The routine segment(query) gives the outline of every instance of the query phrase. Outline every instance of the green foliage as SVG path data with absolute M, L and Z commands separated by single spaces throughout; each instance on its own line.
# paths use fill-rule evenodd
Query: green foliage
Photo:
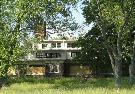
M 134 42 L 134 36 L 131 43 L 131 36 L 129 36 L 131 32 L 131 30 L 134 26 L 135 22 L 135 5 L 134 7 L 135 1 L 133 0 L 125 0 L 127 1 L 121 0 L 87 0 L 87 3 L 84 3 L 85 6 L 83 12 L 84 10 L 84 17 L 86 18 L 86 22 L 89 23 L 94 22 L 98 27 L 101 31 L 103 40 L 104 47 L 105 46 L 110 58 L 112 67 L 115 72 L 116 82 L 116 86 L 118 86 L 119 87 L 121 82 L 120 81 L 121 76 L 122 64 L 123 60 L 126 60 L 126 62 L 131 60 L 132 72 L 134 72 L 133 70 L 135 69 L 134 65 L 135 59 L 135 49 L 134 51 L 135 46 L 133 40 Z M 114 38 L 113 38 L 109 36 L 108 38 L 108 34 L 113 35 Z M 110 25 L 112 27 L 109 29 Z M 130 39 L 130 40 L 128 43 L 127 41 Z M 134 35 L 133 34 L 132 35 L 133 37 Z M 131 58 L 130 59 L 130 60 L 127 59 Z M 134 74 L 135 74 L 135 73 L 131 73 Z M 132 79 L 131 75 L 130 76 Z
M 77 44 L 78 47 L 81 47 L 81 52 L 77 55 L 78 56 L 74 59 L 80 62 L 81 63 L 88 63 L 90 64 L 92 69 L 96 71 L 103 72 L 110 72 L 112 71 L 110 63 L 110 58 L 109 60 L 108 54 L 105 47 L 104 48 L 103 41 L 100 30 L 99 31 L 98 26 L 97 28 L 96 26 L 92 28 L 84 37 L 80 37 L 76 44 Z M 108 34 L 108 38 L 110 36 L 112 36 Z
M 123 55 L 123 58 L 126 59 L 132 51 L 131 48 L 132 50 L 133 40 L 134 38 L 129 34 L 131 34 L 131 30 L 134 26 L 135 21 L 134 16 L 135 11 L 134 2 L 135 4 L 134 0 L 129 0 L 125 1 L 121 0 L 112 0 L 114 1 L 108 0 L 92 0 L 90 1 L 88 0 L 83 2 L 85 6 L 83 10 L 83 14 L 86 19 L 86 23 L 89 23 L 94 22 L 97 27 L 98 25 L 98 29 L 99 27 L 102 34 L 101 36 L 102 36 L 104 41 L 101 42 L 103 42 L 111 47 L 112 47 L 114 53 L 116 52 L 116 55 L 120 54 L 118 52 L 120 51 L 114 51 L 120 48 L 122 48 L 121 55 Z M 118 41 L 118 40 L 120 40 L 119 44 Z
M 116 89 L 114 86 L 113 78 L 107 78 L 89 79 L 87 82 L 83 83 L 79 82 L 82 81 L 76 78 L 45 78 L 41 79 L 35 78 L 30 77 L 32 78 L 18 79 L 14 79 L 10 80 L 11 82 L 8 87 L 3 87 L 0 92 L 0 94 L 7 94 L 11 93 L 14 94 L 25 94 L 23 93 L 30 94 L 45 94 L 43 93 L 52 94 L 118 94 L 134 94 L 134 91 L 135 87 L 130 87 L 127 81 L 127 78 L 122 79 L 124 80 L 123 87 L 121 89 L 117 90 Z
M 70 12 L 69 13 L 69 8 L 70 6 L 75 4 L 76 0 L 71 0 L 73 1 L 67 0 L 57 0 L 59 1 L 53 0 L 1 0 L 0 3 L 0 26 L 0 68 L 0 76 L 4 76 L 7 75 L 7 71 L 9 67 L 10 66 L 20 60 L 20 58 L 24 56 L 24 54 L 28 54 L 25 52 L 29 52 L 28 49 L 32 47 L 31 46 L 32 42 L 29 42 L 33 40 L 33 37 L 30 36 L 31 33 L 33 33 L 33 26 L 35 31 L 36 30 L 35 27 L 36 26 L 39 24 L 43 24 L 44 22 L 48 22 L 48 24 L 50 20 L 49 19 L 55 18 L 56 15 L 60 14 L 64 16 L 68 16 Z M 52 19 L 51 21 L 53 21 Z M 35 24 L 32 24 L 33 23 Z
M 19 60 L 22 55 L 23 57 L 24 52 L 25 54 L 26 52 L 28 49 L 28 48 L 26 49 L 25 47 L 21 45 L 21 42 L 24 41 L 26 41 L 26 38 L 25 36 L 19 32 L 18 33 L 14 33 L 11 31 L 8 30 L 10 29 L 6 26 L 0 26 L 3 27 L 0 32 L 0 45 L 1 43 L 0 47 L 1 51 L 0 49 L 0 65 L 1 63 L 0 68 L 0 75 L 3 76 L 7 75 L 8 67 L 11 66 L 11 65 Z M 21 40 L 23 39 L 22 38 L 24 39 L 24 36 L 25 38 L 25 40 Z M 2 25 L 4 25 L 3 23 Z M 25 50 L 23 49 L 25 48 Z
M 98 0 L 100 1 L 94 0 L 90 0 L 92 1 L 87 0 L 83 2 L 85 6 L 83 10 L 83 14 L 86 19 L 87 24 L 88 23 L 95 22 L 97 25 L 97 21 L 98 23 L 99 21 L 108 26 L 108 25 L 112 24 L 116 24 L 114 25 L 117 26 L 117 29 L 120 29 L 121 25 L 122 27 L 124 23 L 125 25 L 125 21 L 126 19 L 128 22 L 128 27 L 130 23 L 130 28 L 133 25 L 134 21 L 134 10 L 135 12 L 133 5 L 134 5 L 134 1 L 132 0 L 122 1 L 124 0 L 112 0 L 114 1 L 108 0 Z M 126 18 L 124 17 L 128 17 L 128 19 Z

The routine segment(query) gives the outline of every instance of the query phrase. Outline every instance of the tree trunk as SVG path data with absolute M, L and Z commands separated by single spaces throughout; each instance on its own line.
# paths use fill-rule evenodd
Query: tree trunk
M 129 66 L 129 81 L 131 85 L 135 84 L 135 38 L 133 44 L 133 45 L 131 49 L 132 49 L 131 56 L 131 64 Z
M 110 52 L 108 48 L 107 49 L 107 50 L 111 63 L 112 68 L 114 73 L 115 73 L 115 62 L 113 54 Z
M 135 54 L 133 50 L 133 55 L 131 58 L 131 64 L 129 66 L 129 81 L 131 85 L 135 84 L 135 55 L 134 54 Z
M 122 70 L 122 65 L 121 58 L 117 58 L 116 60 L 115 58 L 115 71 L 114 75 L 115 79 L 115 85 L 118 90 L 121 86 L 121 82 Z
M 110 53 L 108 49 L 108 53 L 111 61 L 112 68 L 114 73 L 115 80 L 115 84 L 116 88 L 120 88 L 121 87 L 121 83 L 122 69 L 122 57 L 121 56 L 117 57 L 114 57 L 112 53 L 111 55 L 111 51 Z
M 131 63 L 129 67 L 129 81 L 131 85 L 135 84 L 135 61 L 131 56 Z

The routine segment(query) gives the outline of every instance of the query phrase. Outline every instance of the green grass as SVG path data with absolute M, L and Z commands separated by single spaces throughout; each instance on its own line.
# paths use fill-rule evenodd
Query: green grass
M 118 91 L 114 86 L 114 82 L 113 78 L 105 78 L 91 79 L 87 80 L 89 81 L 83 82 L 83 80 L 75 78 L 64 78 L 61 77 L 57 78 L 44 78 L 40 79 L 38 78 L 34 78 L 16 79 L 17 78 L 10 80 L 9 84 L 5 86 L 0 90 L 0 94 L 135 94 L 135 86 L 131 87 L 128 84 L 127 79 L 123 79 L 123 84 L 122 88 Z

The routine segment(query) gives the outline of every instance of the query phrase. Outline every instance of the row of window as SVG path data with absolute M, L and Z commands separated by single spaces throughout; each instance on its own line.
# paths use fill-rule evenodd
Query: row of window
M 49 53 L 40 52 L 36 53 L 36 58 L 60 58 L 61 56 L 61 54 L 59 53 Z
M 51 46 L 53 48 L 61 48 L 61 43 L 52 43 Z M 72 43 L 67 43 L 67 48 L 74 48 L 76 46 Z M 47 43 L 43 43 L 45 44 L 42 44 L 42 49 L 46 48 L 48 44 Z
M 53 48 L 57 48 L 55 47 L 60 48 L 61 47 L 61 43 L 52 43 L 51 46 Z
M 61 54 L 59 53 L 49 53 L 41 52 L 37 52 L 36 54 L 36 58 L 61 58 Z M 78 52 L 71 52 L 71 57 L 73 58 L 77 56 Z

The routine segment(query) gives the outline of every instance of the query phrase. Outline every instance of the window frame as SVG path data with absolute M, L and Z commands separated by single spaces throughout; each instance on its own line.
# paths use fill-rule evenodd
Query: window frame
M 51 43 L 51 47 L 54 48 L 56 48 L 56 46 L 57 48 L 56 43 Z
M 67 48 L 75 48 L 74 43 L 67 43 Z
M 71 57 L 74 58 L 77 56 L 77 52 L 71 52 Z
M 48 44 L 46 43 L 42 43 L 42 49 L 43 49 L 47 48 Z M 44 46 L 43 47 L 43 45 L 44 45 Z
M 61 48 L 61 43 L 57 43 L 57 48 Z M 58 47 L 58 45 L 59 45 L 59 46 Z

